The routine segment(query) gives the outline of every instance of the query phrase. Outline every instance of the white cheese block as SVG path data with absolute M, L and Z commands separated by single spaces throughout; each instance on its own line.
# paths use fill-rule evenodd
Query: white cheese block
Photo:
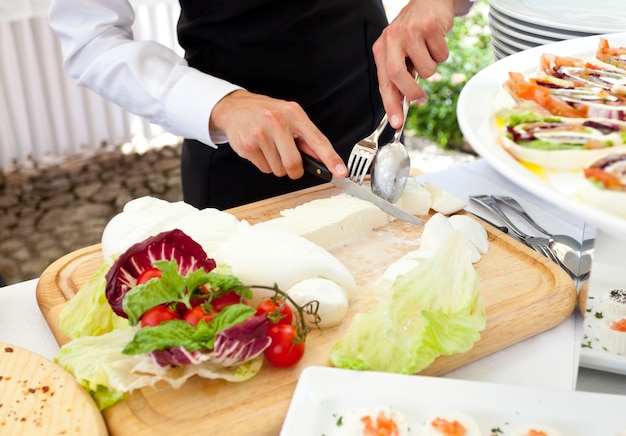
M 432 201 L 431 208 L 435 211 L 446 215 L 450 215 L 463 209 L 467 206 L 466 202 L 447 191 L 426 181 L 424 188 L 430 192 Z
M 295 234 L 274 225 L 266 223 L 260 223 L 248 227 L 226 241 L 212 254 L 218 264 L 231 265 L 233 273 L 245 284 L 250 286 L 255 285 L 272 286 L 275 282 L 281 290 L 285 291 L 301 280 L 312 278 L 324 278 L 336 282 L 344 291 L 348 300 L 357 287 L 354 278 L 348 269 L 335 257 L 323 248 Z M 251 304 L 258 304 L 261 298 L 272 295 L 272 291 L 263 292 L 255 290 L 255 297 Z
M 414 215 L 427 215 L 430 210 L 432 202 L 431 193 L 420 183 L 414 178 L 409 178 L 403 193 L 398 202 L 397 206 Z
M 346 194 L 341 194 L 328 198 L 314 200 L 298 206 L 294 208 L 281 211 L 281 217 L 267 221 L 269 224 L 296 234 L 324 248 L 329 249 L 368 232 L 375 228 L 388 224 L 394 219 L 369 202 Z

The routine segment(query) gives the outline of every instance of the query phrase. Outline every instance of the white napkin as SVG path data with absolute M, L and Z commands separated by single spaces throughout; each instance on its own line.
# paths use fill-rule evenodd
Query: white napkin
M 0 341 L 34 352 L 50 360 L 53 359 L 59 348 L 53 335 L 37 303 L 36 296 L 36 287 L 39 280 L 35 279 L 0 288 Z

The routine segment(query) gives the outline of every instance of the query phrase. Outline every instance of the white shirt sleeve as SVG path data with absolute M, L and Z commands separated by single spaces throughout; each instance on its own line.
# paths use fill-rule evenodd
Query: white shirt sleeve
M 226 94 L 241 88 L 224 80 L 208 75 L 188 66 L 187 62 L 172 50 L 154 41 L 136 41 L 133 37 L 132 28 L 135 18 L 134 10 L 127 0 L 52 0 L 49 15 L 50 25 L 60 41 L 65 71 L 80 84 L 87 87 L 130 112 L 143 117 L 176 135 L 198 140 L 212 146 L 226 141 L 226 136 L 219 132 L 209 132 L 208 121 L 214 105 Z
M 477 0 L 460 0 L 457 4 L 455 10 L 455 14 L 458 18 L 458 16 L 463 16 L 469 13 L 469 12 L 473 5 Z

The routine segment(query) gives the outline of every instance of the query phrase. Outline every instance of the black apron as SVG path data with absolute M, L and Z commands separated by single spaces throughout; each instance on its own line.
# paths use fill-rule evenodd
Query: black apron
M 179 40 L 190 66 L 239 85 L 252 92 L 299 103 L 313 122 L 329 139 L 345 162 L 353 145 L 375 128 L 383 113 L 371 47 L 388 22 L 380 0 L 180 0 L 182 10 L 178 27 Z M 217 149 L 193 140 L 184 140 L 181 169 L 184 200 L 198 208 L 213 207 L 224 209 L 312 186 L 324 182 L 308 173 L 298 180 L 261 173 L 253 164 L 237 155 L 228 144 L 219 145 Z

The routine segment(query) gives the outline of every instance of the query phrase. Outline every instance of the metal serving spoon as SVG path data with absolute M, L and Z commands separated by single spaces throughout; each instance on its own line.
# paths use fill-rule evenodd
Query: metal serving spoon
M 377 153 L 372 164 L 371 175 L 371 189 L 375 194 L 391 203 L 397 202 L 401 196 L 405 188 L 410 172 L 410 156 L 405 146 L 400 140 L 405 124 L 409 106 L 409 102 L 406 96 L 403 97 L 403 107 L 404 117 L 402 126 L 395 133 L 392 142 L 378 148 Z M 417 72 L 414 77 L 417 79 Z

